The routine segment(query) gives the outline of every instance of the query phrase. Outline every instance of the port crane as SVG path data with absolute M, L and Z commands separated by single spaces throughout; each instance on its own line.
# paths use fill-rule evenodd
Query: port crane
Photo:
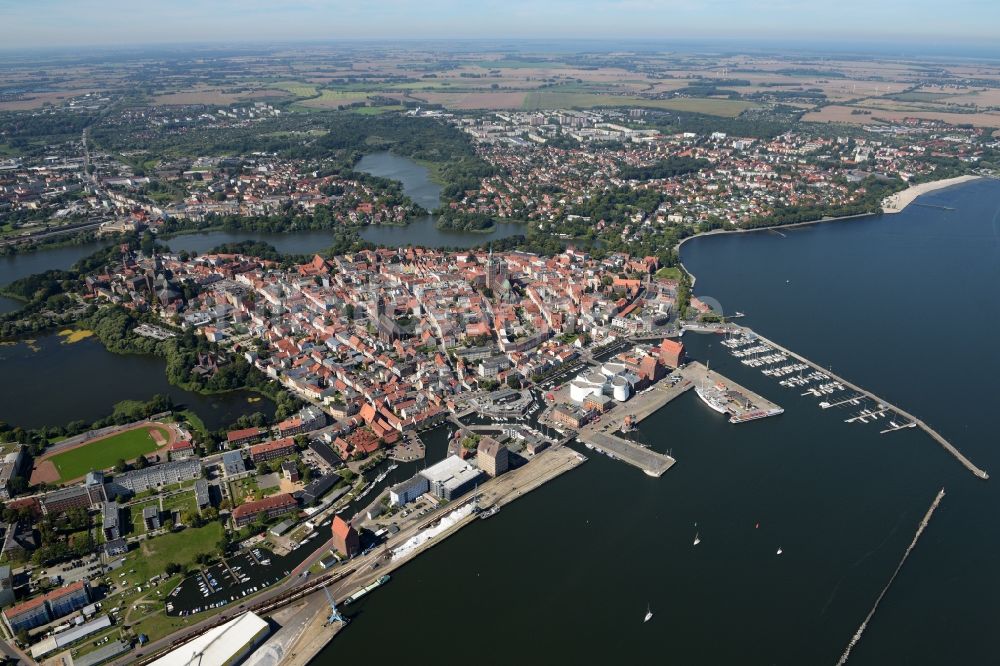
M 343 616 L 337 608 L 335 601 L 328 589 L 326 585 L 323 585 L 323 590 L 330 604 L 330 614 L 325 626 L 328 626 L 336 622 L 346 624 L 350 621 Z

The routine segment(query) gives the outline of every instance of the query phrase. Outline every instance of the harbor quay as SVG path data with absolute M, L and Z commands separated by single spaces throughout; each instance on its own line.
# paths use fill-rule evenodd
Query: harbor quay
M 593 422 L 581 428 L 577 435 L 577 439 L 586 445 L 594 448 L 641 469 L 650 476 L 659 477 L 675 464 L 676 460 L 672 457 L 655 451 L 613 433 L 620 431 L 627 422 L 633 425 L 648 417 L 682 394 L 694 387 L 693 383 L 686 378 L 673 382 L 667 379 L 661 380 L 645 391 L 634 396 L 630 401 L 606 414 L 600 421 Z
M 738 423 L 781 414 L 783 409 L 771 401 L 712 370 L 700 362 L 693 361 L 680 369 L 682 376 L 693 384 L 704 402 L 717 411 L 729 414 L 731 423 Z
M 430 516 L 416 517 L 383 545 L 350 561 L 352 572 L 328 586 L 326 591 L 340 604 L 356 594 L 477 519 L 479 514 L 470 509 L 477 502 L 480 508 L 501 507 L 585 462 L 585 456 L 565 446 L 554 446 L 540 452 L 525 464 L 479 486 L 477 492 L 460 501 L 448 503 Z M 323 591 L 316 591 L 309 597 L 312 616 L 305 621 L 299 613 L 287 628 L 294 635 L 282 647 L 281 666 L 306 666 L 343 626 L 342 622 L 327 622 L 330 608 Z M 411 548 L 403 548 L 423 531 L 457 514 L 446 528 Z M 269 664 L 275 652 L 266 645 L 248 659 L 247 664 Z M 324 555 L 331 544 L 326 544 L 308 562 L 310 566 Z
M 480 485 L 477 491 L 460 500 L 448 503 L 425 515 L 414 513 L 398 521 L 399 531 L 377 547 L 351 559 L 325 574 L 310 578 L 308 572 L 335 547 L 333 538 L 320 545 L 285 581 L 238 608 L 235 615 L 210 616 L 190 627 L 180 636 L 173 634 L 147 645 L 144 650 L 113 662 L 117 666 L 133 663 L 147 664 L 240 614 L 251 611 L 265 618 L 273 618 L 280 629 L 244 662 L 261 666 L 279 664 L 307 664 L 344 625 L 338 622 L 329 623 L 330 609 L 327 594 L 340 606 L 363 589 L 375 587 L 379 580 L 479 517 L 472 505 L 478 504 L 480 509 L 503 506 L 585 462 L 587 457 L 561 444 L 543 450 L 530 458 L 526 463 Z M 314 613 L 294 611 L 304 601 Z M 416 539 L 438 526 L 446 526 L 426 538 Z

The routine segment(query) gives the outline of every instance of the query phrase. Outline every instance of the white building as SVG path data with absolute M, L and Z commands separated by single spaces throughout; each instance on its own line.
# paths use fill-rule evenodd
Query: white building
M 269 633 L 269 624 L 251 611 L 240 616 L 203 634 L 196 638 L 178 647 L 163 657 L 152 662 L 150 666 L 188 666 L 192 664 L 214 664 L 221 665 L 238 663 L 256 647 Z
M 420 474 L 417 474 L 409 479 L 393 486 L 389 490 L 390 505 L 395 506 L 403 505 L 415 500 L 423 494 L 429 491 L 429 483 L 428 479 Z

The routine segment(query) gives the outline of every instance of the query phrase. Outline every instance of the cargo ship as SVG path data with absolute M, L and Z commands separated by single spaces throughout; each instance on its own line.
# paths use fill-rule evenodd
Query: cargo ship
M 356 601 L 375 589 L 386 583 L 390 580 L 390 574 L 385 574 L 372 583 L 355 591 L 343 601 L 343 605 L 346 605 Z

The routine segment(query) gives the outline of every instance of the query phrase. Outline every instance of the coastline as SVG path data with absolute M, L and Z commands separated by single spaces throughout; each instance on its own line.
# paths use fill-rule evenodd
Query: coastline
M 882 212 L 886 214 L 892 214 L 901 212 L 918 198 L 924 194 L 964 183 L 982 179 L 984 176 L 972 175 L 965 175 L 952 178 L 922 183 L 911 186 L 886 198 L 882 204 Z
M 965 183 L 983 179 L 983 176 L 973 175 L 963 176 L 918 184 L 888 197 L 883 203 L 881 212 L 866 213 L 822 218 L 814 220 L 782 225 L 774 225 L 749 229 L 718 229 L 692 235 L 681 240 L 677 245 L 678 265 L 690 277 L 692 293 L 695 286 L 697 278 L 684 264 L 680 256 L 683 245 L 689 241 L 699 238 L 716 235 L 739 234 L 773 231 L 778 231 L 782 229 L 791 229 L 814 225 L 875 216 L 900 212 L 922 195 L 938 190 Z M 886 202 L 895 200 L 896 207 L 887 209 Z

